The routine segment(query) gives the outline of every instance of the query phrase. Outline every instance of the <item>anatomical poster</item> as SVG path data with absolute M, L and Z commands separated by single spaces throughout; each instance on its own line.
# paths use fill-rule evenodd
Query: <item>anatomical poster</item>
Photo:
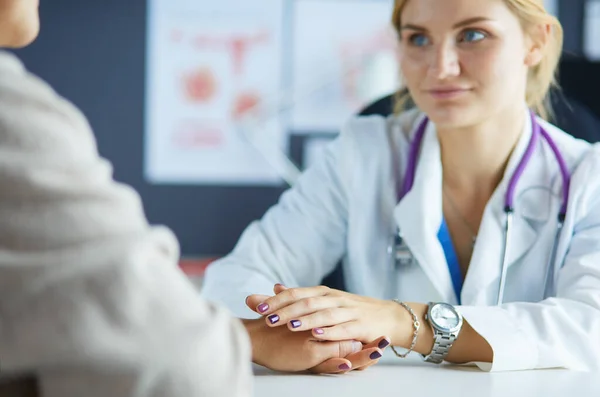
M 281 179 L 272 158 L 277 162 L 277 151 L 285 145 L 286 135 L 277 114 L 262 114 L 260 104 L 278 96 L 281 92 L 282 58 L 282 30 L 284 11 L 283 0 L 149 0 L 147 57 L 145 156 L 145 171 L 147 180 L 152 183 L 229 185 L 279 184 Z
M 393 92 L 398 87 L 399 73 L 396 54 L 397 41 L 390 22 L 393 1 L 319 0 L 300 0 L 294 2 L 293 62 L 292 81 L 293 90 L 292 127 L 296 132 L 309 131 L 324 131 L 337 132 L 347 118 L 370 102 Z

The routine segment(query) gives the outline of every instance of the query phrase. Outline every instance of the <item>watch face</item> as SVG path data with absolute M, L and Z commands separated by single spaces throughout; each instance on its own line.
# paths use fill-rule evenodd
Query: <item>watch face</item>
M 441 328 L 449 331 L 454 329 L 459 326 L 460 322 L 460 317 L 453 307 L 450 305 L 442 303 L 439 303 L 434 305 L 431 309 L 431 319 L 437 326 Z

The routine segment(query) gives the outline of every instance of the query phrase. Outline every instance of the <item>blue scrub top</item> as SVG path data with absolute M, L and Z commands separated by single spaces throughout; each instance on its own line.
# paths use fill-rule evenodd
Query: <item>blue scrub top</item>
M 459 306 L 461 303 L 461 294 L 463 283 L 463 278 L 455 248 L 453 244 L 445 218 L 443 218 L 437 236 L 443 248 L 446 260 Z

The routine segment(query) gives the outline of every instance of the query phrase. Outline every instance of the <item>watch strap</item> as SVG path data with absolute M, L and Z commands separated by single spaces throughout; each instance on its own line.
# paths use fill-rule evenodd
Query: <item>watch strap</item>
M 423 355 L 424 361 L 431 363 L 439 364 L 443 362 L 456 338 L 456 334 L 446 334 L 436 330 L 434 330 L 434 342 L 432 350 L 430 354 L 424 357 Z

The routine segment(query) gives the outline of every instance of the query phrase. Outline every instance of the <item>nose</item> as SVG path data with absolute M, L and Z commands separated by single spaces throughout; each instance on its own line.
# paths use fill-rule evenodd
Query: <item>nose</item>
M 459 57 L 456 48 L 450 43 L 442 43 L 432 51 L 431 60 L 429 67 L 429 72 L 431 76 L 439 80 L 443 80 L 452 77 L 458 76 L 460 73 L 460 68 Z

